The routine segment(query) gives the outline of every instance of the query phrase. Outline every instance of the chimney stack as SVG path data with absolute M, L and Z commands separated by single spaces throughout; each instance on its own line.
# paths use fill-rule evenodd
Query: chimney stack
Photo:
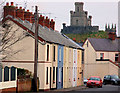
M 55 29 L 55 21 L 54 23 L 53 19 L 51 19 L 50 24 L 50 29 L 51 27 L 54 31 Z
M 38 23 L 43 26 L 44 26 L 44 16 L 40 15 L 39 20 L 39 22 Z
M 24 11 L 21 6 L 18 10 L 17 8 L 16 14 L 16 17 L 22 19 L 20 20 L 24 20 Z
M 50 25 L 48 17 L 47 16 L 44 22 L 45 25 L 43 25 L 49 28 L 50 28 Z
M 109 25 L 108 26 L 107 30 L 109 38 L 109 39 L 114 40 L 115 40 L 116 36 L 116 30 L 117 29 L 113 28 L 113 23 L 111 29 Z
M 116 36 L 116 32 L 109 32 L 108 35 L 109 35 L 109 39 L 114 40 L 115 40 Z
M 7 15 L 11 15 L 12 17 L 16 17 L 16 7 L 15 7 L 13 2 L 12 1 L 10 7 L 8 2 L 7 1 L 6 6 L 4 6 L 4 19 Z
M 32 15 L 29 11 L 28 9 L 24 14 L 24 19 L 30 22 L 31 24 L 32 22 Z

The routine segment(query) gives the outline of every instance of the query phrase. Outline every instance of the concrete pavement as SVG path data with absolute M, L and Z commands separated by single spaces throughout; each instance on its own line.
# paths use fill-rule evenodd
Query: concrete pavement
M 66 88 L 60 89 L 50 90 L 47 92 L 65 92 L 69 91 L 80 90 L 87 89 L 89 87 L 83 86 L 79 86 L 77 87 Z

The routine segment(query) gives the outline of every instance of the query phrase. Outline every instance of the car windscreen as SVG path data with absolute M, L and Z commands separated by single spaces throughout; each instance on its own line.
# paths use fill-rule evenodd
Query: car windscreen
M 93 80 L 100 81 L 100 78 L 94 77 L 90 77 L 89 80 Z
M 111 78 L 114 79 L 118 79 L 120 78 L 116 75 L 112 75 Z

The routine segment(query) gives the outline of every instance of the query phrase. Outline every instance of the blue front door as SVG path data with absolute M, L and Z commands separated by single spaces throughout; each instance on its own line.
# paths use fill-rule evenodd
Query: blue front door
M 59 89 L 63 88 L 63 46 L 59 45 L 58 48 L 58 62 L 57 75 L 57 89 Z

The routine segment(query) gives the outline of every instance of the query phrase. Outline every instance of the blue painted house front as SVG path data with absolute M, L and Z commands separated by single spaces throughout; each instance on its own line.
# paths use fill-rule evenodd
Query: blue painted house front
M 64 51 L 63 50 L 63 46 L 62 45 L 58 45 L 58 61 L 57 74 L 57 89 L 59 89 L 63 88 L 63 55 Z

